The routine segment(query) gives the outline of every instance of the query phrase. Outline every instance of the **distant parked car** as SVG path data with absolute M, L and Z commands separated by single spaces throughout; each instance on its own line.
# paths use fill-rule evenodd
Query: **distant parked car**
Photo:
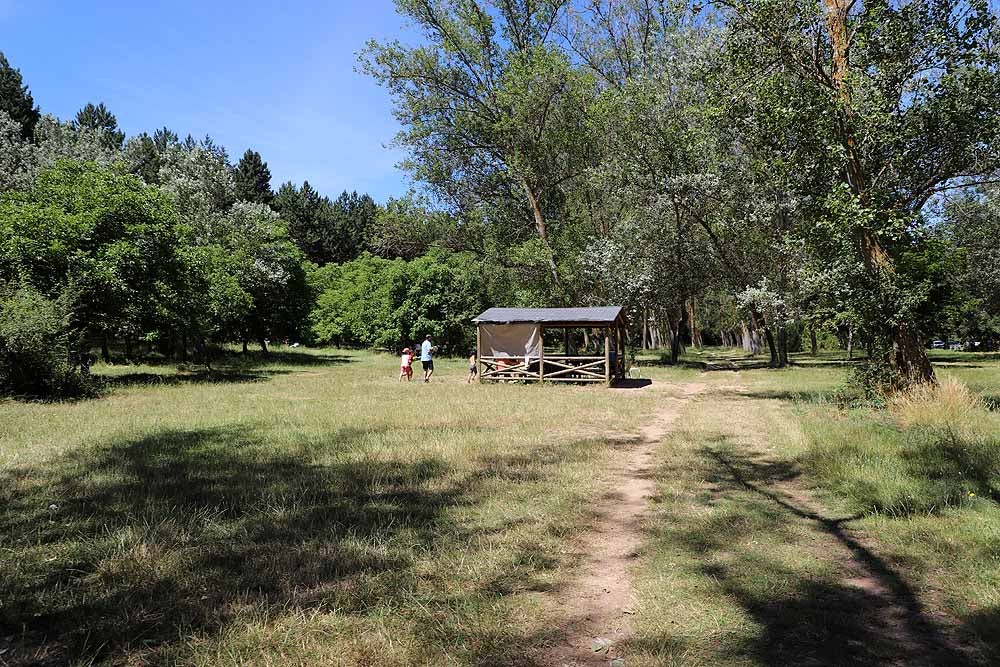
M 946 345 L 944 341 L 938 340 L 934 340 L 931 344 L 931 348 L 934 349 L 945 349 Z

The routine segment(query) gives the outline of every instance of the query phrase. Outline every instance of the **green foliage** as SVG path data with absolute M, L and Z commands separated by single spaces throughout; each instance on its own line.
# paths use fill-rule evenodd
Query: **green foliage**
M 556 46 L 554 28 L 565 16 L 563 2 L 518 3 L 496 2 L 477 4 L 408 0 L 397 3 L 398 11 L 418 26 L 426 41 L 414 47 L 397 42 L 369 42 L 361 57 L 363 69 L 388 89 L 393 97 L 395 113 L 403 127 L 396 140 L 410 152 L 406 167 L 456 210 L 484 207 L 497 229 L 496 238 L 519 241 L 528 220 L 546 250 L 552 300 L 565 300 L 557 251 L 567 189 L 582 176 L 591 156 L 585 112 L 595 93 L 595 81 L 588 71 L 574 66 L 567 54 Z
M 12 286 L 0 286 L 0 393 L 34 397 L 66 397 L 79 396 L 92 390 L 93 386 L 82 371 L 70 365 L 70 341 L 71 335 L 69 301 L 64 295 L 52 300 L 28 285 Z
M 148 133 L 144 132 L 128 141 L 124 148 L 122 158 L 131 172 L 141 177 L 147 184 L 154 185 L 161 184 L 160 170 L 164 162 L 164 157 L 169 150 L 179 146 L 178 135 L 165 127 L 155 131 L 152 137 Z
M 33 146 L 28 140 L 24 139 L 21 126 L 8 115 L 6 111 L 0 110 L 0 192 L 11 190 L 21 190 L 29 188 L 34 176 L 37 157 Z
M 433 210 L 426 200 L 412 192 L 400 198 L 389 198 L 383 207 L 378 208 L 371 234 L 370 245 L 373 253 L 384 258 L 399 258 L 410 260 L 426 253 L 435 245 L 447 246 L 456 241 L 457 230 L 455 219 L 445 212 Z
M 35 141 L 37 145 L 37 161 L 39 168 L 52 168 L 61 160 L 70 160 L 78 162 L 92 162 L 104 167 L 110 167 L 119 157 L 117 150 L 109 140 L 104 129 L 79 126 L 71 122 L 64 122 L 50 115 L 43 115 L 35 127 Z
M 78 128 L 84 128 L 96 131 L 100 134 L 104 145 L 110 150 L 121 150 L 125 137 L 125 133 L 119 130 L 117 119 L 106 107 L 102 101 L 96 106 L 91 102 L 78 111 L 75 118 L 74 125 Z
M 156 148 L 162 153 L 158 177 L 162 190 L 172 195 L 179 215 L 184 219 L 193 219 L 227 210 L 236 200 L 235 183 L 225 150 L 214 144 L 210 138 L 198 143 L 189 137 L 184 143 L 167 145 L 164 149 Z
M 945 338 L 954 337 L 963 340 L 979 340 L 995 348 L 1000 342 L 1000 218 L 1000 191 L 994 186 L 956 198 L 946 205 L 943 223 L 936 231 L 944 241 L 956 246 L 960 266 L 952 271 L 948 278 L 957 300 L 948 314 L 950 318 L 932 330 Z
M 176 245 L 173 208 L 163 194 L 122 171 L 103 169 L 92 163 L 82 164 L 60 162 L 56 167 L 41 171 L 31 191 L 0 196 L 0 280 L 29 282 L 50 298 L 71 288 L 75 297 L 70 305 L 75 326 L 81 329 L 133 336 L 154 327 L 171 295 L 170 285 L 179 269 L 173 252 Z
M 283 184 L 274 198 L 273 206 L 287 222 L 290 235 L 309 260 L 319 265 L 344 262 L 355 259 L 368 248 L 377 213 L 377 207 L 370 196 L 344 192 L 334 202 L 319 193 L 306 181 L 300 189 L 291 183 Z
M 0 52 L 0 111 L 5 112 L 12 120 L 20 125 L 22 139 L 29 139 L 33 136 L 35 126 L 40 117 L 40 113 L 34 102 L 28 86 L 24 84 L 19 70 L 12 67 L 2 52 Z
M 270 204 L 274 197 L 270 184 L 271 174 L 266 162 L 263 161 L 259 153 L 248 149 L 244 154 L 236 168 L 234 175 L 236 196 L 238 200 L 262 204 Z
M 445 353 L 463 354 L 474 346 L 474 330 L 470 321 L 483 310 L 486 302 L 484 285 L 477 262 L 468 255 L 437 251 L 408 262 L 399 259 L 387 260 L 366 254 L 356 260 L 340 265 L 329 265 L 315 272 L 312 281 L 318 293 L 316 306 L 311 315 L 313 333 L 318 343 L 394 349 L 419 342 L 429 333 Z

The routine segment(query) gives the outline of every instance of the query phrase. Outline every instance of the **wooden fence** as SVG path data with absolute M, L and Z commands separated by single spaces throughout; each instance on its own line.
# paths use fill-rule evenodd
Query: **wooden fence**
M 604 356 L 587 356 L 546 355 L 542 357 L 511 357 L 479 356 L 480 381 L 529 381 L 552 382 L 601 382 L 607 384 L 611 383 L 614 359 Z

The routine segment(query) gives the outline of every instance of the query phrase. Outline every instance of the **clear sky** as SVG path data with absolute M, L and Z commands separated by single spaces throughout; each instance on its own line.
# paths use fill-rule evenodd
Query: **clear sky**
M 355 69 L 356 55 L 369 38 L 386 39 L 403 35 L 403 22 L 394 12 L 392 0 L 289 0 L 285 2 L 214 0 L 163 2 L 144 0 L 101 0 L 86 2 L 43 0 L 0 0 L 0 49 L 23 76 L 41 110 L 69 120 L 86 102 L 105 102 L 129 136 L 166 125 L 183 137 L 189 133 L 200 139 L 207 134 L 226 147 L 234 163 L 248 147 L 259 151 L 270 166 L 274 188 L 284 181 L 309 181 L 322 193 L 334 197 L 344 189 L 370 193 L 378 201 L 405 192 L 409 181 L 394 165 L 404 156 L 387 148 L 398 128 L 386 92 Z

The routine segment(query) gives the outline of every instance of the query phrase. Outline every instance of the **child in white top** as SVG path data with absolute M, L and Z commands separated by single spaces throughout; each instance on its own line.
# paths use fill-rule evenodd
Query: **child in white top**
M 412 379 L 412 361 L 414 356 L 409 348 L 407 346 L 402 352 L 401 360 L 400 361 L 401 365 L 399 378 L 398 382 L 402 382 L 405 377 L 408 382 Z

